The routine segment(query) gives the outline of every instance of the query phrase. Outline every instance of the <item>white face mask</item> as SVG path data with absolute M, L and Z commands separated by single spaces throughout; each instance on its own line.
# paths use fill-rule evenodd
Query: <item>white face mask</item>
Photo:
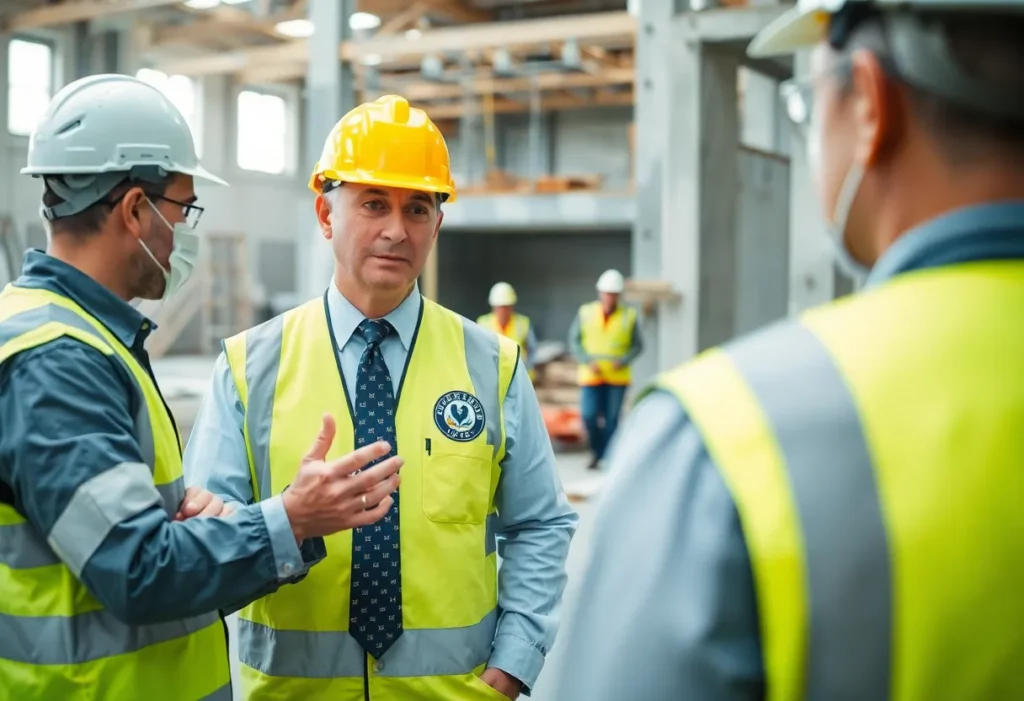
M 839 268 L 846 274 L 857 281 L 862 281 L 869 274 L 869 269 L 856 260 L 848 250 L 845 243 L 845 234 L 852 206 L 867 170 L 863 165 L 855 161 L 848 170 L 840 189 L 834 209 L 830 216 L 826 214 L 827 239 L 833 252 L 834 259 Z M 808 159 L 812 177 L 820 178 L 822 130 L 820 120 L 816 118 L 815 109 L 811 110 L 807 146 Z
M 198 257 L 200 242 L 199 237 L 187 223 L 181 222 L 172 226 L 150 200 L 149 205 L 165 225 L 172 230 L 173 238 L 172 251 L 170 257 L 170 271 L 165 269 L 142 240 L 139 241 L 144 250 L 163 273 L 165 278 L 165 289 L 161 300 L 165 301 L 182 287 L 192 273 Z

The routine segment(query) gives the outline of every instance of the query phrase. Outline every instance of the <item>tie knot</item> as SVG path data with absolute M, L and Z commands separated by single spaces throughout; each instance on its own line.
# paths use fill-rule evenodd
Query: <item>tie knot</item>
M 391 325 L 385 320 L 378 320 L 364 319 L 357 328 L 358 332 L 368 345 L 378 344 L 389 334 L 392 329 Z

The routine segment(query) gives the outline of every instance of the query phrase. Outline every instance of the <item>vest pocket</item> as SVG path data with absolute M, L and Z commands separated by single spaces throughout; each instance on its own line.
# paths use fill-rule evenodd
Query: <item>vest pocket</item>
M 429 456 L 424 456 L 423 473 L 423 507 L 426 517 L 432 521 L 442 523 L 473 524 L 483 523 L 489 510 L 490 502 L 491 468 L 493 448 L 485 443 L 460 445 L 458 451 L 445 452 L 439 445 Z

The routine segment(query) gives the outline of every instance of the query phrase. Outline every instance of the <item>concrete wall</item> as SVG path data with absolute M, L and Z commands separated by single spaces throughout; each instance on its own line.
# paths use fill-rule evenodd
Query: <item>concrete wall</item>
M 615 266 L 627 277 L 630 273 L 630 246 L 628 229 L 597 232 L 490 233 L 470 232 L 443 233 L 440 239 L 438 257 L 440 303 L 472 319 L 488 311 L 487 296 L 491 285 L 499 280 L 513 284 L 519 298 L 518 309 L 533 320 L 540 340 L 565 340 L 573 316 L 581 303 L 595 298 L 594 286 L 600 273 Z

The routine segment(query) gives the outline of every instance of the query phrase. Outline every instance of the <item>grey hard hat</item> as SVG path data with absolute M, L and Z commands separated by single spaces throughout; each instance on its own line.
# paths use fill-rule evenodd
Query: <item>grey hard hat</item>
M 159 89 L 131 76 L 116 74 L 93 75 L 70 83 L 56 94 L 30 137 L 27 164 L 20 173 L 45 178 L 48 186 L 65 201 L 42 211 L 46 218 L 53 219 L 78 213 L 106 197 L 113 188 L 127 179 L 142 182 L 160 182 L 170 173 L 187 174 L 202 182 L 217 185 L 228 185 L 225 181 L 206 170 L 198 161 L 190 128 L 181 113 Z
M 756 36 L 748 48 L 748 54 L 755 58 L 794 53 L 827 40 L 835 40 L 838 28 L 833 21 L 845 13 L 860 11 L 879 11 L 884 14 L 894 63 L 899 76 L 909 84 L 925 91 L 981 112 L 1013 120 L 1024 120 L 1024 96 L 980 82 L 962 69 L 952 52 L 943 27 L 924 18 L 921 13 L 961 13 L 965 15 L 1024 15 L 1024 0 L 799 0 L 798 5 L 785 12 Z

